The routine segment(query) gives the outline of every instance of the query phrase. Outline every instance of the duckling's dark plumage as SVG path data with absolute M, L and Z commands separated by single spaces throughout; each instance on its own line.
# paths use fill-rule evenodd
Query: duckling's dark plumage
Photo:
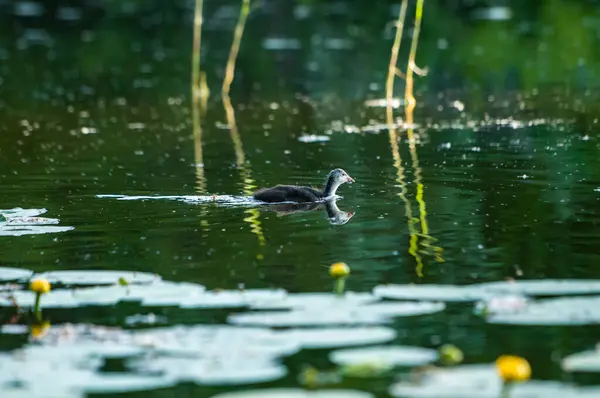
M 308 202 L 315 202 L 324 198 L 323 192 L 321 192 L 313 188 L 300 186 L 284 185 L 277 185 L 277 186 L 256 191 L 253 196 L 256 199 L 265 202 L 295 202 L 299 203 Z
M 304 186 L 282 185 L 278 185 L 274 187 L 259 190 L 254 193 L 253 197 L 258 200 L 269 203 L 286 202 L 294 202 L 298 203 L 315 202 L 333 196 L 340 185 L 347 182 L 355 182 L 343 169 L 334 169 L 329 173 L 323 190 L 322 191 L 309 187 Z

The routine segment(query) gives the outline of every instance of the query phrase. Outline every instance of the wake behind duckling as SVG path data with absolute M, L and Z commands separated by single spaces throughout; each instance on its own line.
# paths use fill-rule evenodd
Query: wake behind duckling
M 136 196 L 112 194 L 103 194 L 95 196 L 98 198 L 105 198 L 121 200 L 173 200 L 191 204 L 210 204 L 212 203 L 224 206 L 259 206 L 265 203 L 248 196 L 222 195 L 158 195 L 152 196 L 148 195 L 144 196 Z

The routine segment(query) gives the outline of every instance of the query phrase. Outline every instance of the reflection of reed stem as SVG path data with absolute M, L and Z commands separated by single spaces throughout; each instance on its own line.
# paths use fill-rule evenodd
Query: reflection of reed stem
M 413 81 L 413 74 L 423 9 L 424 0 L 418 0 L 415 21 L 415 26 L 413 34 L 406 76 L 405 99 L 405 112 L 408 131 L 409 146 L 417 189 L 416 199 L 419 205 L 419 218 L 413 217 L 411 204 L 407 196 L 407 185 L 405 181 L 404 169 L 399 150 L 398 137 L 394 121 L 392 104 L 393 96 L 394 78 L 397 72 L 396 66 L 406 13 L 407 1 L 404 0 L 401 6 L 397 23 L 397 30 L 391 54 L 386 84 L 386 121 L 388 125 L 390 144 L 397 174 L 396 180 L 400 186 L 399 196 L 404 203 L 410 239 L 408 252 L 416 259 L 416 272 L 419 277 L 423 277 L 423 262 L 419 248 L 419 237 L 423 238 L 422 246 L 428 249 L 434 240 L 429 234 L 426 213 L 426 208 L 423 194 L 424 186 L 422 182 L 422 171 L 419 165 L 413 127 L 413 113 L 416 103 L 413 93 L 414 86 Z M 434 251 L 437 259 L 443 261 L 440 254 L 442 249 L 434 246 Z M 421 232 L 416 227 L 417 223 L 421 225 Z
M 234 145 L 234 149 L 236 156 L 236 165 L 241 168 L 245 162 L 245 155 L 242 141 L 240 135 L 238 131 L 235 117 L 235 113 L 230 99 L 228 95 L 224 95 L 222 99 L 226 114 L 227 121 L 229 126 L 229 130 L 232 141 Z
M 415 23 L 413 34 L 406 75 L 405 100 L 405 117 L 407 125 L 407 134 L 409 142 L 409 149 L 412 162 L 412 166 L 415 172 L 416 200 L 419 206 L 419 221 L 422 232 L 418 235 L 424 238 L 422 244 L 425 254 L 434 254 L 437 261 L 444 261 L 441 255 L 443 249 L 431 244 L 436 240 L 429 235 L 429 230 L 427 218 L 426 204 L 424 198 L 424 185 L 422 182 L 422 169 L 420 168 L 413 128 L 414 119 L 413 115 L 416 104 L 416 100 L 414 96 L 413 72 L 416 67 L 415 61 L 423 12 L 423 8 L 424 0 L 418 0 L 416 8 Z M 421 268 L 417 267 L 417 273 L 422 275 L 422 263 Z M 433 248 L 433 253 L 430 252 L 429 248 Z M 414 249 L 416 252 L 416 241 Z
M 250 196 L 256 187 L 252 178 L 250 166 L 245 163 L 245 155 L 241 138 L 237 128 L 235 117 L 235 113 L 232 105 L 229 96 L 223 96 L 223 102 L 226 113 L 227 120 L 236 155 L 236 164 L 239 168 L 242 181 L 243 191 L 244 195 Z M 260 212 L 256 209 L 248 209 L 244 212 L 249 215 L 243 220 L 249 223 L 251 231 L 257 236 L 260 246 L 264 246 L 266 242 L 259 217 Z M 262 259 L 263 255 L 259 253 L 257 256 L 258 259 Z
M 394 121 L 392 102 L 393 98 L 394 80 L 397 68 L 396 67 L 402 36 L 408 0 L 404 0 L 401 6 L 398 19 L 396 25 L 397 29 L 391 53 L 386 84 L 386 121 L 388 125 L 390 144 L 394 161 L 394 165 L 397 171 L 397 176 L 396 180 L 400 186 L 399 196 L 405 205 L 405 211 L 408 221 L 408 226 L 410 238 L 409 247 L 409 253 L 414 256 L 417 262 L 417 269 L 422 269 L 422 261 L 420 256 L 417 251 L 417 232 L 414 226 L 414 221 L 410 202 L 406 195 L 407 191 L 407 185 L 405 180 L 404 169 L 399 149 L 398 138 Z
M 250 0 L 243 0 L 238 21 L 235 29 L 234 36 L 227 64 L 222 89 L 223 96 L 228 96 L 230 91 L 231 83 L 233 82 L 235 70 L 235 65 L 240 46 L 245 24 L 250 8 Z
M 396 25 L 396 32 L 389 63 L 386 85 L 386 118 L 391 130 L 393 125 L 393 118 L 392 103 L 394 91 L 394 80 L 396 73 L 399 50 L 402 38 L 408 0 L 403 0 Z M 396 134 L 395 129 L 393 133 L 394 137 Z
M 197 189 L 200 194 L 206 193 L 206 184 L 204 170 L 202 144 L 202 133 L 200 117 L 201 97 L 204 97 L 204 105 L 206 102 L 206 89 L 202 94 L 201 85 L 201 76 L 205 76 L 200 72 L 200 54 L 201 40 L 203 0 L 196 0 L 194 19 L 193 47 L 192 52 L 192 76 L 191 80 L 192 108 L 193 137 L 194 141 L 194 155 L 196 171 Z
M 235 112 L 229 96 L 230 90 L 234 77 L 236 60 L 244 30 L 245 23 L 250 9 L 250 0 L 243 0 L 239 18 L 235 29 L 234 36 L 226 68 L 222 89 L 222 98 L 231 137 L 234 147 L 236 158 L 236 164 L 239 168 L 242 181 L 244 195 L 251 195 L 253 191 L 256 187 L 252 178 L 250 166 L 245 163 L 245 154 L 242 141 L 237 126 L 235 116 Z M 258 209 L 247 209 L 244 214 L 248 214 L 244 219 L 245 222 L 249 223 L 251 232 L 256 235 L 260 246 L 264 246 L 266 242 L 259 217 L 260 214 Z M 263 260 L 263 255 L 259 252 L 256 259 Z

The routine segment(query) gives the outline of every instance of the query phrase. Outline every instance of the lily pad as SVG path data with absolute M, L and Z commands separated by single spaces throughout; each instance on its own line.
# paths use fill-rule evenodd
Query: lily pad
M 141 302 L 146 305 L 166 306 L 170 305 L 175 306 L 179 305 L 183 298 L 190 297 L 204 293 L 205 287 L 198 284 L 186 282 L 176 282 L 157 280 L 148 284 L 132 284 L 125 286 L 118 285 L 100 286 L 73 290 L 78 301 L 84 303 L 95 304 L 109 298 L 113 298 L 117 301 L 126 301 Z
M 53 283 L 60 283 L 66 285 L 103 285 L 118 284 L 120 279 L 126 280 L 130 284 L 144 284 L 153 282 L 161 279 L 161 277 L 155 274 L 140 272 L 120 271 L 98 270 L 60 270 L 37 274 L 33 277 L 46 279 Z
M 329 356 L 330 360 L 335 364 L 344 366 L 368 364 L 379 364 L 387 366 L 418 366 L 433 362 L 439 357 L 436 350 L 418 347 L 406 346 L 391 346 L 379 346 L 339 350 L 332 352 Z
M 287 294 L 286 290 L 278 289 L 250 289 L 246 290 L 218 291 L 209 291 L 202 294 L 189 297 L 182 297 L 179 305 L 183 308 L 237 308 L 250 306 L 255 302 L 275 302 L 284 299 Z M 150 299 L 144 301 L 143 305 L 150 305 L 147 303 L 156 301 Z
M 600 293 L 600 280 L 587 280 L 567 279 L 561 280 L 543 279 L 541 280 L 521 280 L 509 281 L 489 282 L 471 285 L 469 286 L 473 289 L 481 289 L 487 292 L 495 294 L 517 294 L 535 296 L 553 296 L 566 295 L 595 294 Z
M 324 307 L 311 307 L 289 311 L 270 311 L 266 312 L 256 311 L 235 314 L 228 316 L 228 322 L 241 325 L 248 325 L 278 327 L 311 326 L 325 326 L 359 324 L 379 324 L 390 322 L 392 317 L 422 315 L 442 311 L 445 307 L 444 303 L 424 302 L 405 302 L 401 303 L 379 303 L 353 306 L 345 305 L 338 308 Z
M 600 351 L 596 350 L 589 350 L 586 351 L 570 355 L 564 358 L 561 365 L 563 370 L 571 372 L 600 372 Z
M 390 394 L 395 397 L 411 398 L 501 398 L 505 396 L 513 398 L 553 397 L 570 398 L 590 398 L 598 396 L 600 388 L 596 387 L 580 387 L 565 383 L 550 381 L 529 381 L 506 386 L 507 391 L 503 391 L 503 382 L 494 364 L 485 365 L 467 365 L 449 368 L 435 368 L 426 370 L 416 378 L 416 382 L 401 381 L 390 388 Z
M 271 388 L 269 389 L 265 389 L 245 391 L 240 391 L 224 393 L 213 396 L 212 398 L 374 398 L 372 394 L 360 391 L 339 389 L 335 390 L 311 391 L 307 390 L 288 388 Z
M 450 368 L 434 369 L 423 373 L 418 383 L 404 382 L 397 383 L 390 388 L 390 395 L 397 397 L 417 397 L 446 398 L 450 397 L 463 398 L 481 398 L 496 397 L 500 398 L 503 383 L 494 365 L 467 365 Z
M 298 343 L 301 347 L 311 349 L 332 348 L 368 344 L 378 344 L 387 342 L 392 340 L 396 337 L 396 333 L 393 329 L 386 327 L 355 327 L 353 328 L 320 328 L 298 329 L 291 329 L 278 332 L 280 334 L 290 340 Z
M 486 298 L 489 294 L 479 289 L 474 289 L 468 286 L 443 285 L 435 284 L 417 285 L 413 284 L 397 285 L 381 285 L 374 288 L 373 294 L 378 297 L 389 299 L 414 300 L 431 300 L 449 302 L 464 302 L 477 301 Z
M 59 224 L 59 219 L 36 217 L 41 214 L 45 213 L 47 209 L 29 209 L 15 208 L 11 209 L 0 210 L 0 236 L 18 236 L 36 234 L 56 233 L 69 231 L 74 229 L 74 227 L 66 226 L 54 226 L 51 224 Z
M 4 216 L 7 220 L 12 219 L 26 217 L 34 217 L 38 216 L 47 212 L 47 210 L 43 208 L 41 209 L 32 209 L 15 208 L 11 209 L 0 209 L 0 215 Z
M 81 306 L 73 296 L 73 292 L 68 290 L 54 290 L 44 295 L 40 303 L 41 308 L 75 308 Z M 21 307 L 34 307 L 36 296 L 34 292 L 23 290 L 11 292 L 10 296 L 0 296 L 0 307 L 12 307 L 13 303 L 12 299 Z
M 183 357 L 175 358 L 165 357 L 142 359 L 129 362 L 129 366 L 139 372 L 157 374 L 165 378 L 176 380 L 180 382 L 192 382 L 202 385 L 237 385 L 266 382 L 279 379 L 287 375 L 287 368 L 277 361 L 261 357 L 257 358 L 237 356 L 228 358 L 224 356 L 218 359 L 202 357 L 196 358 Z
M 300 350 L 301 346 L 299 342 L 275 331 L 257 328 L 249 328 L 221 325 L 200 325 L 191 327 L 168 327 L 137 331 L 133 336 L 133 344 L 149 348 L 156 352 L 168 355 L 197 356 L 216 358 L 223 356 L 228 357 L 240 356 L 247 357 L 259 357 L 272 358 L 294 354 Z
M 518 311 L 505 313 L 497 313 L 487 317 L 486 320 L 491 323 L 502 324 L 534 325 L 578 325 L 595 324 L 600 323 L 600 296 L 587 296 L 583 297 L 571 297 L 540 300 L 531 302 Z
M 355 307 L 361 304 L 367 304 L 373 302 L 378 301 L 378 298 L 368 293 L 362 293 L 348 292 L 342 296 L 340 296 L 330 293 L 299 293 L 289 294 L 284 297 L 281 297 L 275 300 L 271 299 L 265 300 L 257 299 L 252 302 L 250 308 L 260 310 L 285 309 L 312 308 L 326 308 L 330 309 L 347 306 L 348 307 Z
M 27 280 L 33 275 L 33 271 L 25 269 L 6 267 L 0 267 L 0 282 L 5 282 L 21 280 Z

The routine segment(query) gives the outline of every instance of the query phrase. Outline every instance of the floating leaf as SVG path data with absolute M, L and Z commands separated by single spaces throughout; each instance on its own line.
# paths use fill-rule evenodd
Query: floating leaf
M 211 398 L 373 398 L 373 395 L 368 393 L 352 390 L 332 390 L 312 391 L 299 389 L 285 388 L 270 388 L 270 389 L 230 392 L 216 395 Z
M 562 367 L 565 371 L 574 372 L 600 372 L 600 351 L 596 350 L 590 350 L 570 355 L 566 357 L 562 360 Z
M 402 382 L 393 385 L 390 389 L 390 394 L 395 397 L 420 397 L 443 398 L 451 397 L 462 398 L 481 398 L 496 397 L 500 398 L 503 383 L 494 365 L 466 365 L 451 368 L 435 369 L 426 371 L 421 375 L 418 383 Z
M 130 367 L 138 371 L 147 372 L 182 382 L 192 382 L 203 385 L 236 385 L 267 382 L 283 378 L 287 373 L 287 368 L 276 361 L 265 358 L 248 358 L 241 356 L 236 356 L 229 358 L 224 356 L 216 360 L 212 358 L 175 358 L 163 357 L 137 360 L 129 363 Z
M 572 297 L 540 300 L 531 302 L 519 311 L 515 312 L 493 314 L 485 319 L 490 323 L 507 324 L 532 325 L 583 325 L 600 323 L 600 296 L 587 296 L 585 297 Z
M 36 234 L 56 233 L 69 231 L 75 228 L 68 226 L 63 227 L 55 226 L 49 226 L 49 224 L 59 224 L 59 219 L 43 218 L 37 216 L 46 212 L 46 209 L 31 209 L 13 208 L 15 209 L 0 210 L 0 236 L 18 236 Z
M 407 284 L 405 285 L 381 285 L 374 288 L 373 294 L 378 297 L 389 299 L 414 300 L 432 300 L 448 302 L 462 302 L 477 301 L 486 298 L 489 294 L 479 289 L 474 289 L 468 286 L 442 285 L 431 284 L 423 285 Z
M 224 356 L 264 357 L 271 358 L 293 354 L 299 351 L 301 347 L 301 343 L 286 335 L 269 329 L 249 328 L 221 325 L 199 325 L 191 327 L 176 326 L 137 331 L 133 336 L 133 344 L 144 346 L 164 354 L 189 356 L 193 355 L 212 358 Z
M 289 294 L 284 297 L 281 297 L 275 300 L 270 299 L 266 300 L 257 299 L 253 301 L 250 307 L 257 310 L 284 309 L 317 308 L 326 308 L 330 309 L 342 307 L 356 307 L 357 305 L 366 304 L 377 301 L 378 298 L 368 293 L 363 293 L 347 292 L 341 296 L 329 293 L 301 293 Z
M 4 267 L 0 267 L 0 281 L 3 282 L 22 280 L 27 280 L 33 275 L 33 271 L 24 269 L 16 268 Z
M 422 302 L 405 302 L 403 303 L 379 303 L 353 306 L 345 305 L 337 308 L 333 307 L 311 307 L 290 311 L 277 311 L 261 312 L 257 311 L 234 314 L 228 317 L 228 321 L 234 324 L 279 327 L 308 326 L 322 326 L 346 324 L 379 324 L 389 322 L 392 317 L 422 315 L 442 311 L 445 307 L 444 303 Z
M 118 284 L 120 278 L 124 278 L 131 284 L 140 284 L 151 283 L 162 278 L 155 274 L 142 272 L 120 271 L 98 270 L 62 270 L 60 271 L 54 271 L 36 274 L 34 278 L 41 278 L 49 280 L 52 283 L 60 283 L 66 285 L 97 285 Z
M 278 332 L 278 333 L 305 348 L 315 349 L 326 348 L 331 348 L 367 344 L 378 344 L 390 341 L 396 337 L 396 333 L 393 329 L 385 327 L 355 327 L 353 328 L 320 328 L 298 329 L 290 329 Z
M 41 298 L 40 308 L 75 308 L 81 305 L 73 296 L 73 292 L 69 290 L 53 290 L 46 294 Z M 11 293 L 10 297 L 0 296 L 0 307 L 12 307 L 13 305 L 12 299 L 14 299 L 17 304 L 22 307 L 33 307 L 36 300 L 36 293 L 29 291 L 19 290 Z
M 236 308 L 250 306 L 255 302 L 275 302 L 284 299 L 287 294 L 286 290 L 278 289 L 250 289 L 246 290 L 216 291 L 204 292 L 204 294 L 188 297 L 182 297 L 179 305 L 183 308 Z M 145 300 L 143 304 L 148 305 L 148 300 Z
M 11 219 L 29 217 L 34 217 L 38 216 L 47 212 L 47 210 L 42 208 L 43 209 L 32 209 L 15 208 L 11 209 L 0 209 L 0 215 L 4 216 L 7 220 Z
M 495 294 L 512 294 L 536 296 L 548 296 L 588 294 L 600 293 L 600 280 L 585 280 L 567 279 L 561 280 L 543 279 L 541 280 L 519 280 L 511 281 L 489 282 L 471 285 L 470 288 L 475 289 L 481 289 L 487 292 Z
M 333 352 L 328 356 L 334 364 L 347 366 L 351 365 L 372 364 L 381 364 L 387 366 L 418 366 L 433 362 L 437 359 L 438 355 L 436 350 L 428 349 L 419 347 L 403 346 L 379 346 L 339 350 Z
M 596 397 L 600 391 L 599 387 L 578 387 L 568 384 L 550 381 L 529 381 L 517 384 L 506 385 L 506 390 L 503 390 L 503 384 L 495 365 L 466 365 L 448 368 L 434 368 L 425 371 L 417 377 L 415 382 L 401 382 L 394 385 L 390 388 L 390 394 L 395 397 L 410 398 L 498 398 L 506 397 L 517 398 L 548 397 L 575 398 Z

